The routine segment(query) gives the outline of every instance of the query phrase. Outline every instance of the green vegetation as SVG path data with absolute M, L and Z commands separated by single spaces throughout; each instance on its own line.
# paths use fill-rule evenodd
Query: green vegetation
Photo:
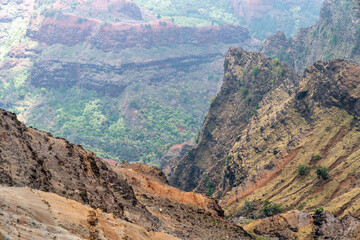
M 159 160 L 168 148 L 174 145 L 193 140 L 198 131 L 204 116 L 209 107 L 208 103 L 209 97 L 215 95 L 220 77 L 216 69 L 212 70 L 208 64 L 202 64 L 189 71 L 177 71 L 177 75 L 169 74 L 168 69 L 164 69 L 137 71 L 126 71 L 119 75 L 114 74 L 110 67 L 103 72 L 90 73 L 93 78 L 124 82 L 127 86 L 122 95 L 114 96 L 76 86 L 68 88 L 53 88 L 49 86 L 36 88 L 29 83 L 31 69 L 20 65 L 10 69 L 0 69 L 1 75 L 6 77 L 0 80 L 0 94 L 2 107 L 18 114 L 20 119 L 30 125 L 42 130 L 48 131 L 59 137 L 63 137 L 74 143 L 83 145 L 85 149 L 93 151 L 100 157 L 121 161 L 144 162 L 153 165 L 159 165 Z M 69 46 L 57 44 L 43 49 L 42 54 L 35 59 L 39 62 L 51 60 L 75 59 L 80 55 L 83 62 L 90 62 L 102 66 L 118 65 L 130 62 L 140 62 L 144 59 L 163 59 L 168 56 L 177 57 L 183 57 L 190 53 L 200 55 L 205 52 L 209 54 L 209 46 L 213 52 L 226 51 L 228 46 L 213 45 L 196 47 L 189 45 L 170 46 L 146 49 L 137 48 L 124 50 L 120 53 L 112 52 L 106 53 L 94 48 L 90 49 L 84 44 Z M 160 76 L 172 76 L 165 79 L 158 79 Z M 218 61 L 222 56 L 213 58 L 214 62 Z M 61 67 L 55 64 L 55 68 Z
M 271 202 L 267 200 L 266 199 L 262 207 L 263 214 L 267 217 L 269 217 L 275 215 L 279 213 L 281 213 L 281 205 L 274 203 Z
M 230 158 L 231 160 L 231 156 L 227 154 L 225 156 L 225 165 L 227 166 L 229 163 Z
M 213 104 L 215 100 L 215 98 L 214 97 L 210 97 L 210 101 L 209 102 L 210 106 L 213 105 Z
M 251 213 L 255 208 L 254 204 L 251 202 L 247 200 L 245 200 L 244 207 L 247 214 Z
M 318 166 L 316 170 L 316 175 L 317 173 L 318 178 L 322 178 L 322 179 L 326 180 L 330 178 L 329 170 L 326 167 L 322 166 Z
M 323 157 L 319 154 L 317 154 L 312 158 L 316 161 L 323 159 L 321 158 Z
M 236 18 L 235 11 L 231 3 L 226 0 L 210 0 L 198 1 L 180 0 L 176 1 L 160 0 L 135 0 L 135 3 L 154 12 L 158 18 L 170 19 L 178 25 L 187 26 L 202 26 L 228 24 L 242 25 L 248 28 L 252 35 L 258 39 L 263 40 L 271 33 L 275 33 L 280 30 L 284 32 L 288 36 L 294 35 L 299 28 L 311 26 L 317 21 L 320 10 L 320 4 L 302 4 L 302 3 L 294 5 L 293 1 L 281 2 L 280 1 L 273 3 L 272 8 L 269 8 L 260 15 L 256 15 L 248 20 L 243 17 Z M 278 14 L 280 11 L 282 14 Z
M 200 137 L 200 130 L 198 130 L 195 136 L 194 142 L 197 144 L 199 143 Z
M 193 137 L 193 133 L 200 124 L 201 116 L 197 113 L 187 113 L 179 108 L 174 106 L 165 107 L 156 98 L 152 98 L 143 94 L 139 94 L 130 104 L 129 114 L 118 108 L 118 100 L 95 92 L 76 87 L 69 89 L 50 89 L 45 92 L 40 92 L 47 100 L 47 104 L 34 110 L 28 122 L 38 128 L 52 132 L 56 136 L 66 137 L 69 141 L 81 144 L 85 147 L 92 150 L 102 157 L 116 160 L 139 161 L 154 164 L 171 145 L 178 144 L 187 141 Z M 57 120 L 50 125 L 46 124 L 50 119 L 40 119 L 46 111 Z
M 308 175 L 310 173 L 311 169 L 311 167 L 309 165 L 303 164 L 299 166 L 297 171 L 299 175 L 304 176 L 304 175 Z
M 325 208 L 321 207 L 314 210 L 314 215 L 318 215 L 322 213 L 324 210 L 324 209 Z
M 252 75 L 256 78 L 259 72 L 259 65 L 255 65 L 252 69 Z
M 232 6 L 228 1 L 224 0 L 211 0 L 197 1 L 179 0 L 175 1 L 161 0 L 152 1 L 154 0 L 135 0 L 134 2 L 139 5 L 152 11 L 159 17 L 159 16 L 164 19 L 170 19 L 174 21 L 176 25 L 187 26 L 206 26 L 210 25 L 233 24 L 238 24 L 241 22 L 234 16 L 234 10 Z
M 207 183 L 207 194 L 208 196 L 212 196 L 214 192 L 214 187 L 212 181 L 208 180 Z

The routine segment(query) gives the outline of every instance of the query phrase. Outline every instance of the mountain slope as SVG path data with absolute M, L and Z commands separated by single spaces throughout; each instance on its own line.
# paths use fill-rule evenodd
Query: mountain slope
M 272 78 L 267 74 L 277 60 L 266 59 L 257 53 L 245 53 L 238 49 L 231 49 L 227 55 L 226 64 L 226 69 L 224 85 L 209 112 L 204 123 L 199 142 L 188 154 L 173 162 L 174 171 L 169 174 L 169 182 L 184 189 L 202 192 L 221 198 L 220 204 L 227 207 L 226 215 L 233 217 L 246 215 L 258 217 L 263 216 L 263 205 L 268 201 L 281 205 L 282 210 L 302 209 L 309 211 L 321 207 L 338 217 L 342 217 L 348 214 L 359 217 L 358 204 L 359 194 L 358 181 L 359 131 L 359 79 L 360 69 L 358 64 L 340 60 L 319 62 L 307 68 L 302 79 L 281 63 L 277 63 L 284 71 L 282 81 L 266 92 L 261 92 Z M 237 80 L 243 83 L 241 76 L 233 73 L 243 73 L 255 86 L 244 85 L 254 97 L 258 101 L 250 114 L 244 115 L 249 108 L 243 108 L 243 100 L 237 100 L 240 91 Z M 297 172 L 300 165 L 309 166 L 309 174 L 302 176 Z M 258 69 L 257 77 L 249 77 L 247 69 Z M 234 115 L 244 116 L 245 120 L 234 122 Z M 252 60 L 249 56 L 257 56 L 262 62 Z M 259 97 L 254 94 L 253 89 L 259 90 Z M 245 202 L 253 206 L 249 212 Z M 251 101 L 246 106 L 251 107 Z
M 0 203 L 2 207 L 0 211 L 0 239 L 37 239 L 41 240 L 54 239 L 120 239 L 158 240 L 169 239 L 173 240 L 180 239 L 161 232 L 148 232 L 145 228 L 126 221 L 115 218 L 109 214 L 91 208 L 78 202 L 61 197 L 58 195 L 28 188 L 11 188 L 1 187 L 0 192 L 1 196 Z
M 359 1 L 353 0 L 345 0 L 339 1 L 329 0 L 325 0 L 321 10 L 319 21 L 312 27 L 299 30 L 294 36 L 287 40 L 283 33 L 279 33 L 272 36 L 265 40 L 262 47 L 262 53 L 270 57 L 276 57 L 292 66 L 298 72 L 302 72 L 307 66 L 312 64 L 319 60 L 328 60 L 338 58 L 346 59 L 360 63 L 360 42 L 360 5 Z
M 158 169 L 139 164 L 135 165 L 125 164 L 118 166 L 113 166 L 100 159 L 93 153 L 60 138 L 54 138 L 51 134 L 32 128 L 28 128 L 22 123 L 18 121 L 15 114 L 0 109 L 0 134 L 2 140 L 0 146 L 0 199 L 1 205 L 0 222 L 7 223 L 0 226 L 1 233 L 7 237 L 22 235 L 34 237 L 39 233 L 44 239 L 49 236 L 70 237 L 77 239 L 97 239 L 103 237 L 110 239 L 162 239 L 170 237 L 184 239 L 218 239 L 228 235 L 232 239 L 251 239 L 251 236 L 240 227 L 224 219 L 224 213 L 215 200 L 200 194 L 186 193 L 168 185 L 163 173 Z M 67 219 L 70 214 L 76 215 L 71 219 Z M 119 164 L 114 161 L 106 160 L 112 164 Z M 72 207 L 77 209 L 72 213 Z M 15 219 L 16 223 L 9 225 Z M 36 211 L 31 210 L 36 207 Z
M 358 125 L 359 97 L 358 93 L 360 66 L 356 64 L 340 60 L 336 60 L 323 63 L 319 62 L 307 68 L 298 88 L 292 97 L 283 101 L 276 101 L 276 106 L 274 101 L 268 98 L 245 130 L 247 137 L 243 136 L 233 147 L 229 154 L 241 155 L 247 170 L 248 176 L 235 188 L 222 199 L 222 204 L 235 207 L 227 213 L 232 214 L 246 213 L 244 206 L 245 199 L 260 207 L 266 200 L 280 204 L 284 210 L 288 210 L 297 208 L 309 211 L 319 207 L 339 217 L 349 214 L 359 217 L 357 200 L 360 196 L 358 193 L 357 178 L 359 147 L 359 138 Z M 311 169 L 309 174 L 299 175 L 298 168 L 301 164 L 308 165 Z M 317 175 L 317 170 L 320 166 L 326 167 L 329 171 L 329 176 Z M 272 95 L 277 95 L 276 90 Z
M 49 133 L 43 132 L 32 128 L 28 128 L 22 123 L 18 121 L 15 114 L 0 110 L 0 125 L 2 141 L 0 148 L 1 152 L 0 171 L 0 183 L 6 186 L 29 187 L 48 192 L 52 192 L 64 197 L 72 199 L 84 204 L 87 204 L 94 208 L 99 208 L 106 212 L 111 212 L 117 217 L 124 217 L 129 211 L 134 218 L 135 222 L 144 220 L 144 226 L 150 228 L 159 227 L 159 221 L 150 214 L 138 201 L 135 196 L 131 187 L 123 177 L 119 176 L 114 172 L 100 159 L 92 152 L 85 151 L 82 147 L 71 144 L 64 139 L 55 138 Z

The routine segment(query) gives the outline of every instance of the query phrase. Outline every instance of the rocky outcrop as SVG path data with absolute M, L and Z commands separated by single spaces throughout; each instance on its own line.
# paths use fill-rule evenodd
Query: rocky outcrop
M 236 184 L 236 176 L 246 175 L 246 170 L 242 167 L 241 158 L 234 157 L 239 161 L 236 166 L 229 167 L 228 164 L 231 157 L 228 152 L 234 143 L 239 140 L 244 128 L 264 97 L 270 92 L 280 86 L 290 89 L 297 85 L 299 78 L 290 68 L 280 62 L 265 58 L 260 53 L 248 53 L 241 50 L 233 48 L 227 53 L 224 66 L 225 70 L 224 82 L 220 92 L 212 103 L 201 130 L 199 143 L 187 154 L 175 162 L 170 171 L 166 172 L 169 178 L 170 183 L 187 191 L 193 190 L 202 192 L 215 193 L 218 198 Z
M 281 44 L 279 48 L 279 42 L 285 42 L 283 34 L 277 34 L 266 39 L 262 47 L 262 52 L 266 55 L 272 57 L 276 57 L 294 67 L 297 72 L 302 72 L 307 66 L 312 64 L 319 60 L 327 60 L 339 58 L 360 62 L 360 42 L 360 6 L 358 1 L 354 0 L 338 1 L 326 0 L 322 7 L 319 21 L 312 27 L 299 30 L 293 37 L 288 40 L 289 44 Z
M 283 209 L 288 210 L 297 208 L 309 210 L 322 206 L 329 212 L 337 217 L 342 217 L 348 212 L 358 217 L 359 213 L 356 206 L 356 202 L 359 196 L 356 192 L 350 198 L 349 194 L 357 188 L 358 177 L 355 168 L 350 167 L 356 163 L 359 148 L 358 117 L 359 103 L 357 89 L 359 85 L 359 65 L 341 60 L 336 60 L 327 62 L 318 62 L 313 66 L 307 68 L 298 88 L 290 97 L 284 97 L 284 93 L 274 90 L 261 104 L 257 114 L 252 119 L 244 131 L 238 142 L 234 144 L 229 156 L 240 155 L 245 166 L 247 175 L 240 180 L 240 184 L 232 189 L 222 200 L 220 204 L 233 205 L 233 209 L 229 210 L 228 214 L 248 214 L 244 204 L 245 200 L 251 202 L 259 211 L 265 200 L 275 202 L 281 205 Z M 326 178 L 319 177 L 315 171 L 320 166 L 324 166 L 328 169 L 330 177 Z M 298 167 L 302 164 L 310 166 L 310 173 L 303 177 L 298 173 Z M 232 162 L 232 157 L 229 165 L 236 166 Z M 259 212 L 255 210 L 253 214 L 257 215 Z M 355 184 L 348 184 L 351 180 Z M 244 177 L 239 174 L 238 178 Z
M 245 229 L 261 236 L 273 237 L 277 239 L 352 239 L 358 239 L 360 232 L 360 221 L 357 219 L 348 215 L 340 220 L 329 214 L 318 209 L 314 214 L 306 213 L 296 210 L 264 219 L 257 220 L 247 225 Z
M 200 45 L 216 43 L 223 43 L 227 44 L 231 43 L 246 44 L 250 43 L 252 40 L 247 29 L 239 26 L 229 25 L 204 27 L 200 28 L 188 27 L 180 27 L 175 25 L 169 21 L 160 21 L 162 20 L 148 24 L 126 25 L 121 24 L 101 27 L 97 35 L 90 40 L 91 43 L 98 48 L 105 51 L 116 50 L 137 46 L 148 48 L 156 46 L 162 46 L 182 44 L 187 44 Z

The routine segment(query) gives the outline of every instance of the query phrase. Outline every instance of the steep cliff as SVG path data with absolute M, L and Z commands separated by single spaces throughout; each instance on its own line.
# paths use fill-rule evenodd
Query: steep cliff
M 199 142 L 194 149 L 180 159 L 175 159 L 173 163 L 166 173 L 168 175 L 170 183 L 187 191 L 196 191 L 207 192 L 211 194 L 215 192 L 215 196 L 220 197 L 236 184 L 236 178 L 241 175 L 246 173 L 243 168 L 241 163 L 236 163 L 237 166 L 228 167 L 231 157 L 228 152 L 236 141 L 238 141 L 250 119 L 256 112 L 262 99 L 274 89 L 279 88 L 284 88 L 289 91 L 298 85 L 299 78 L 294 71 L 285 65 L 278 61 L 265 58 L 259 53 L 249 53 L 239 49 L 231 48 L 226 55 L 224 66 L 225 72 L 224 81 L 221 90 L 211 104 L 209 111 L 205 119 L 200 135 Z
M 299 30 L 296 34 L 287 41 L 284 35 L 279 33 L 266 39 L 261 50 L 265 55 L 272 57 L 276 57 L 294 67 L 297 72 L 303 71 L 305 67 L 314 63 L 319 60 L 328 60 L 338 58 L 346 59 L 360 63 L 359 51 L 360 27 L 360 6 L 358 1 L 354 0 L 346 0 L 340 1 L 326 0 L 322 7 L 319 21 L 312 27 Z

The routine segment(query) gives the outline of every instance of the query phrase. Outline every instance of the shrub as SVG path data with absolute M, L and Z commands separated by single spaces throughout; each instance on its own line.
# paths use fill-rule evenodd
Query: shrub
M 326 180 L 330 178 L 329 170 L 326 167 L 322 166 L 318 166 L 316 170 L 316 173 L 318 177 L 323 179 Z
M 252 74 L 254 77 L 258 77 L 257 76 L 259 72 L 259 67 L 260 66 L 256 65 L 252 68 Z
M 80 23 L 86 22 L 89 20 L 85 18 L 78 18 L 76 21 L 77 24 L 82 24 Z
M 200 135 L 200 131 L 198 131 L 195 136 L 195 143 L 198 144 L 199 143 Z
M 265 216 L 268 217 L 275 215 L 279 213 L 281 213 L 281 205 L 274 203 L 269 202 L 271 201 L 266 200 L 263 205 L 262 210 Z
M 323 207 L 321 207 L 314 210 L 314 215 L 318 215 L 322 213 L 324 211 Z
M 226 154 L 225 157 L 225 165 L 227 166 L 229 162 L 229 161 L 231 158 L 231 156 Z
M 253 211 L 254 209 L 254 204 L 251 202 L 247 200 L 245 200 L 245 209 L 247 213 L 249 213 Z
M 320 154 L 316 154 L 313 158 L 315 158 L 313 159 L 317 161 L 323 158 L 322 157 Z
M 252 96 L 250 95 L 251 96 L 247 96 L 245 101 L 246 101 L 247 104 L 250 104 L 252 100 Z
M 301 164 L 303 165 L 298 166 L 298 174 L 302 176 L 309 174 L 310 170 L 311 172 L 311 168 L 310 166 L 306 164 Z
M 240 94 L 243 99 L 245 99 L 248 94 L 248 89 L 244 88 L 245 87 L 240 87 L 239 92 L 240 90 Z
M 213 184 L 209 179 L 207 182 L 207 189 L 208 187 L 207 194 L 208 196 L 212 196 L 214 192 Z
M 273 60 L 273 64 L 274 66 L 278 66 L 279 62 L 279 59 L 278 58 L 274 58 Z

